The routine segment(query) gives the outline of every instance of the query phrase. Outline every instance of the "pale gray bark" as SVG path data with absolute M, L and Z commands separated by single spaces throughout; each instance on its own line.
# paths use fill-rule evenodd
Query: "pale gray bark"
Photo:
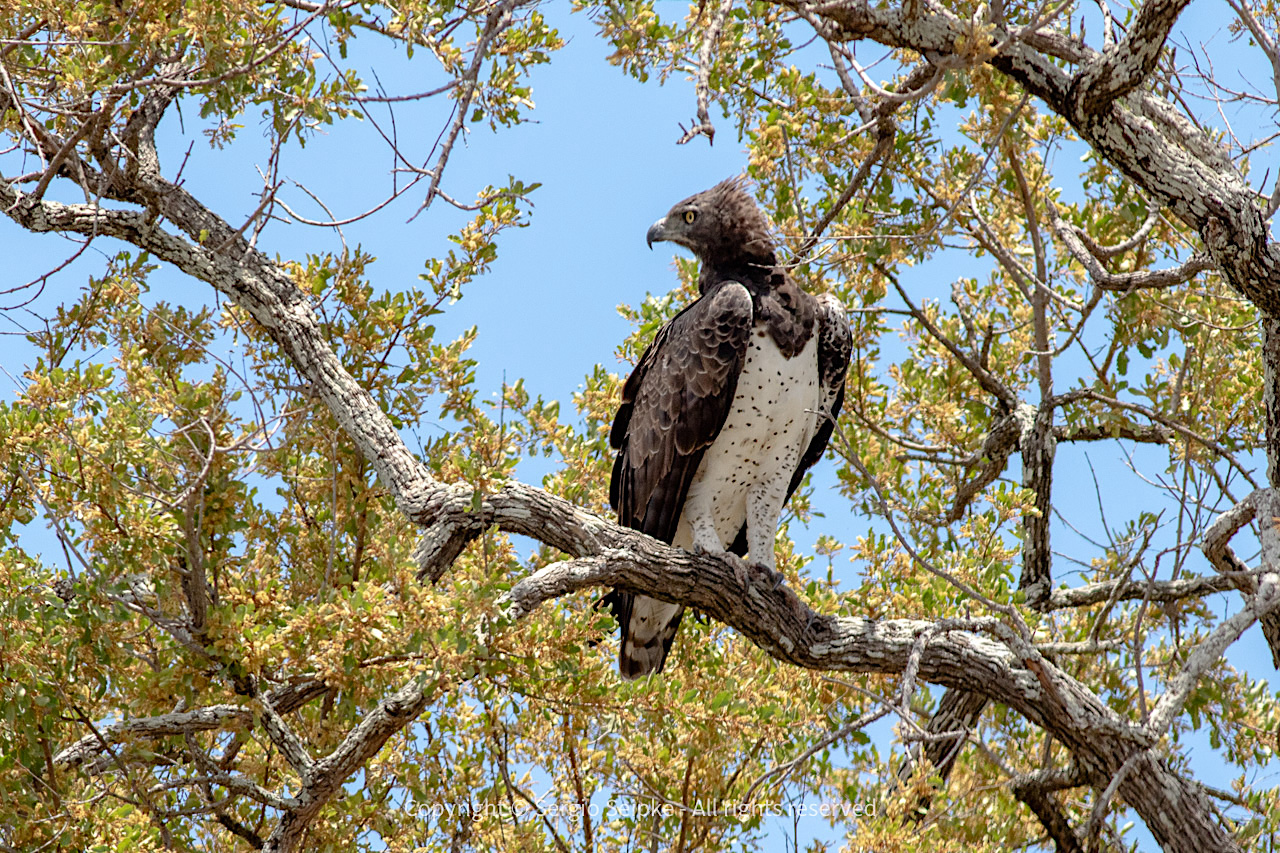
M 1037 778 L 1017 777 L 1010 786 L 1015 797 L 1031 809 L 1054 842 L 1056 853 L 1082 853 L 1086 850 L 1083 840 L 1061 809 L 1054 792 L 1063 788 L 1076 787 L 1084 782 L 1073 774 L 1056 771 L 1051 774 L 1045 774 Z

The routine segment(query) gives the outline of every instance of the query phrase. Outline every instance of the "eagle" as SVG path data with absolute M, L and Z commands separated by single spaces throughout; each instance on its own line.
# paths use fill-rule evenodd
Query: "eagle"
M 777 576 L 774 547 L 779 515 L 808 468 L 821 458 L 842 405 L 852 343 L 843 307 L 832 295 L 816 297 L 803 291 L 778 262 L 769 222 L 750 195 L 745 180 L 737 176 L 681 201 L 647 230 L 647 245 L 664 240 L 689 249 L 700 261 L 699 296 L 660 329 L 623 386 L 621 403 L 611 428 L 610 443 L 616 454 L 608 496 L 621 524 L 673 545 L 704 554 L 735 554 Z M 662 670 L 683 614 L 683 606 L 613 589 L 603 600 L 610 605 L 620 627 L 619 673 L 628 680 Z

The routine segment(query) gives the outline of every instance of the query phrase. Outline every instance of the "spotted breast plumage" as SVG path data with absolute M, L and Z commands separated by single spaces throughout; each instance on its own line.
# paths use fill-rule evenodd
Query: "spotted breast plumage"
M 832 296 L 814 297 L 799 288 L 777 261 L 768 222 L 740 179 L 730 179 L 681 202 L 648 230 L 647 242 L 670 241 L 689 249 L 700 259 L 699 297 L 660 329 L 625 384 L 610 438 L 617 452 L 610 487 L 610 501 L 623 524 L 680 547 L 704 553 L 734 553 L 774 572 L 774 541 L 780 512 L 808 469 L 822 456 L 841 408 L 852 340 L 842 305 Z M 607 598 L 620 624 L 619 671 L 627 679 L 662 670 L 683 613 L 683 606 L 614 590 Z

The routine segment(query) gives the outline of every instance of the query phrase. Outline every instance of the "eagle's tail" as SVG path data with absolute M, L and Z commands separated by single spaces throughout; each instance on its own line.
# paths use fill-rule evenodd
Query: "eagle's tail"
M 638 596 L 614 590 L 603 599 L 611 608 L 620 628 L 619 671 L 624 678 L 631 680 L 662 670 L 684 611 L 683 606 L 664 602 L 645 596 Z

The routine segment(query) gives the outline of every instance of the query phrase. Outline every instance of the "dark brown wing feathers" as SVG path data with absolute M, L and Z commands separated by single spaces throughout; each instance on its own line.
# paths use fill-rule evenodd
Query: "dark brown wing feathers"
M 835 421 L 842 408 L 844 397 L 844 384 L 851 358 L 852 335 L 843 309 L 838 301 L 830 297 L 814 300 L 817 309 L 818 359 L 819 382 L 823 395 L 820 406 L 831 415 L 822 419 L 790 483 L 787 495 L 788 500 L 797 488 L 806 471 L 820 460 L 833 432 Z
M 624 386 L 623 399 L 611 431 L 611 443 L 618 452 L 611 481 L 610 500 L 622 524 L 668 542 L 674 537 L 685 498 L 701 458 L 722 427 L 730 411 L 753 320 L 751 297 L 741 285 L 726 283 L 708 292 L 663 327 Z

